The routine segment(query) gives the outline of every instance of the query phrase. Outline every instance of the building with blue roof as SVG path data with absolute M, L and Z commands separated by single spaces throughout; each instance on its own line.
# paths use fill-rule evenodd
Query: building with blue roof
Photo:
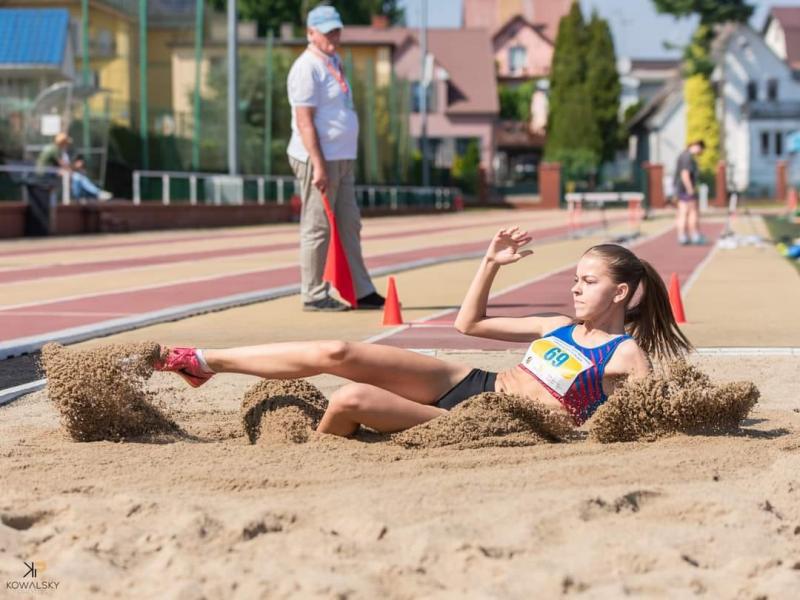
M 29 102 L 41 91 L 54 82 L 74 78 L 75 72 L 73 47 L 69 32 L 70 17 L 68 10 L 61 8 L 34 9 L 28 8 L 0 9 L 0 95 L 6 105 Z

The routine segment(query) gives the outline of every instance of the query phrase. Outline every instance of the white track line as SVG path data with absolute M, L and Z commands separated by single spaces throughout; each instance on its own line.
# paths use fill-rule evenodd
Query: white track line
M 42 389 L 46 383 L 46 379 L 42 379 L 35 381 L 9 388 L 0 391 L 0 406 L 11 402 L 19 397 Z

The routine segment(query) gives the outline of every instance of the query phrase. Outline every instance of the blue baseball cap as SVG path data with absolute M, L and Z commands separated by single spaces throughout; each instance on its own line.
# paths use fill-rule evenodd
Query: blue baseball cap
M 323 5 L 315 8 L 308 13 L 307 20 L 307 26 L 315 29 L 324 34 L 326 34 L 336 29 L 343 29 L 343 24 L 341 18 L 337 10 L 333 6 Z

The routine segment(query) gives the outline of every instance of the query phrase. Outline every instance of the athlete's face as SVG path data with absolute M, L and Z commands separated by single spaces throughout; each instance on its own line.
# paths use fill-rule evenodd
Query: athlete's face
M 627 284 L 618 284 L 614 282 L 603 259 L 593 254 L 585 254 L 578 263 L 572 291 L 576 318 L 581 320 L 592 319 L 618 306 L 622 306 L 628 289 Z

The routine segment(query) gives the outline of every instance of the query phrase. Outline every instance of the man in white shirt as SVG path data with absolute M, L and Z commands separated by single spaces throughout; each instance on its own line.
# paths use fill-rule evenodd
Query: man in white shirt
M 322 279 L 330 236 L 330 230 L 322 200 L 322 193 L 328 197 L 353 277 L 358 309 L 381 309 L 385 299 L 376 292 L 364 263 L 360 241 L 361 220 L 354 189 L 354 171 L 358 142 L 358 119 L 354 109 L 351 88 L 345 76 L 341 59 L 337 53 L 343 24 L 337 10 L 330 6 L 320 6 L 309 12 L 307 20 L 308 47 L 296 60 L 289 71 L 287 87 L 289 100 L 292 107 L 292 134 L 287 151 L 291 167 L 301 184 L 302 208 L 300 221 L 301 241 L 301 291 L 304 311 L 344 311 L 351 307 L 329 296 L 329 284 Z

